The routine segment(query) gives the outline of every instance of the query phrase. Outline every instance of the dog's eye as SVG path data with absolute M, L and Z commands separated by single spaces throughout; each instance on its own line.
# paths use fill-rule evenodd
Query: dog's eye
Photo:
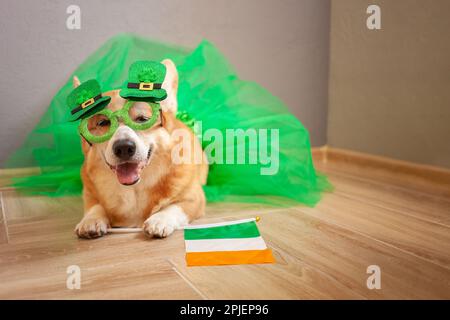
M 141 123 L 145 122 L 149 120 L 149 118 L 144 116 L 138 116 L 135 120 L 135 122 Z
M 108 126 L 110 125 L 110 121 L 106 119 L 102 119 L 97 122 L 97 126 L 102 127 Z

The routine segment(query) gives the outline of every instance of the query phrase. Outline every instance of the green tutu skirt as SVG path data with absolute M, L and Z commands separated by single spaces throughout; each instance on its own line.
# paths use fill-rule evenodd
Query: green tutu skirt
M 66 97 L 72 89 L 72 76 L 77 75 L 82 82 L 95 77 L 105 91 L 120 88 L 127 78 L 128 66 L 137 60 L 162 60 L 169 57 L 176 63 L 179 74 L 178 107 L 180 120 L 201 122 L 201 128 L 196 129 L 199 136 L 212 128 L 226 137 L 226 131 L 236 129 L 266 130 L 268 145 L 266 155 L 277 153 L 278 163 L 271 165 L 263 161 L 238 163 L 225 161 L 211 164 L 207 184 L 204 188 L 208 201 L 259 202 L 273 203 L 293 203 L 302 203 L 312 207 L 318 202 L 323 191 L 331 189 L 327 179 L 316 172 L 313 165 L 308 131 L 288 110 L 281 101 L 256 83 L 240 80 L 231 66 L 223 56 L 211 43 L 204 41 L 195 49 L 191 50 L 147 40 L 131 35 L 119 35 L 109 40 L 80 65 L 66 83 L 56 94 L 38 124 L 27 137 L 24 144 L 7 160 L 6 168 L 37 167 L 40 173 L 13 179 L 12 186 L 23 191 L 54 196 L 81 195 L 82 185 L 80 173 L 83 157 L 76 123 L 68 122 L 69 113 L 66 104 Z M 223 141 L 223 155 L 230 146 L 237 150 L 246 150 L 246 156 L 258 154 L 261 144 L 253 145 L 245 140 L 232 139 Z M 208 148 L 212 141 L 202 141 L 203 147 Z M 278 129 L 278 138 L 270 135 Z M 268 174 L 261 174 L 264 169 L 272 172 Z

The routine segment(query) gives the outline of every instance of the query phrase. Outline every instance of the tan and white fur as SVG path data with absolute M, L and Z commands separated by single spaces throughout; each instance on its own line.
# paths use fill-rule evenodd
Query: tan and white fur
M 95 238 L 105 235 L 108 227 L 142 227 L 146 235 L 153 237 L 165 237 L 203 215 L 205 210 L 205 198 L 202 185 L 206 183 L 208 165 L 197 138 L 182 122 L 176 119 L 177 103 L 178 73 L 172 60 L 163 60 L 167 70 L 163 86 L 167 93 L 167 98 L 160 103 L 162 109 L 161 118 L 152 128 L 145 130 L 133 130 L 122 122 L 110 140 L 105 142 L 91 145 L 82 138 L 82 148 L 85 158 L 81 171 L 83 186 L 84 216 L 75 229 L 76 234 L 83 238 Z M 121 184 L 115 170 L 123 161 L 117 156 L 114 148 L 118 141 L 127 141 L 135 145 L 135 152 L 129 160 L 137 164 L 138 181 L 130 186 Z M 179 141 L 171 135 L 176 129 L 186 129 L 190 138 L 190 145 L 195 152 L 201 152 L 202 163 L 192 163 L 174 164 L 171 158 L 172 149 Z M 113 111 L 121 109 L 126 101 L 119 94 L 119 89 L 103 93 L 111 97 L 111 101 L 107 107 Z M 74 77 L 74 87 L 79 85 L 78 77 Z

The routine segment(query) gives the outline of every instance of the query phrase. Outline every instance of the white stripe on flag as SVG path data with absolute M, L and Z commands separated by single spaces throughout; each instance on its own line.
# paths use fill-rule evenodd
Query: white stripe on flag
M 230 221 L 221 222 L 217 223 L 206 224 L 198 225 L 189 225 L 184 227 L 183 229 L 194 229 L 205 228 L 221 226 L 232 225 L 244 223 L 252 221 L 256 221 L 256 219 L 254 218 L 248 218 L 250 219 L 245 219 Z
M 219 239 L 185 240 L 186 252 L 201 252 L 224 251 L 229 251 L 252 250 L 261 250 L 268 249 L 262 237 L 255 237 L 251 238 L 246 238 L 224 239 Z

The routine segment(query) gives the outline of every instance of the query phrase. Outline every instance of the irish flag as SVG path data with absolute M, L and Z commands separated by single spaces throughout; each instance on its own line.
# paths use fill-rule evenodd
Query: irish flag
M 255 218 L 211 224 L 188 226 L 184 228 L 184 232 L 186 251 L 186 260 L 188 266 L 207 266 L 218 265 L 241 264 L 273 263 L 274 259 L 271 250 L 267 248 L 266 244 L 260 234 L 256 224 L 257 218 Z

